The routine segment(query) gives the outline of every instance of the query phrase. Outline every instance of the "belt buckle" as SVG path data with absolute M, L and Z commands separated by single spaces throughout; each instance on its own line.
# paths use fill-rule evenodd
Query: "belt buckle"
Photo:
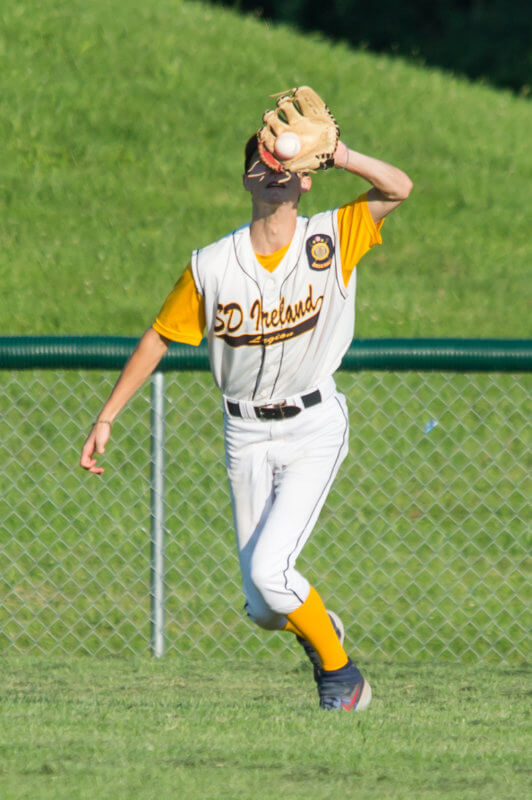
M 287 405 L 287 401 L 285 400 L 277 404 L 268 404 L 255 407 L 255 413 L 258 418 L 267 420 L 284 418 L 283 407 Z
M 277 404 L 273 404 L 255 407 L 256 416 L 260 419 L 273 420 L 280 420 L 295 417 L 302 410 L 298 407 L 290 404 L 285 400 Z

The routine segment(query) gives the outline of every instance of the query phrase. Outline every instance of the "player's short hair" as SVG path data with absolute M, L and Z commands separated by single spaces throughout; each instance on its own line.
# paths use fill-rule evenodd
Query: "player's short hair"
M 245 153 L 244 172 L 247 173 L 255 158 L 258 154 L 258 143 L 257 134 L 255 133 L 247 140 L 245 147 Z

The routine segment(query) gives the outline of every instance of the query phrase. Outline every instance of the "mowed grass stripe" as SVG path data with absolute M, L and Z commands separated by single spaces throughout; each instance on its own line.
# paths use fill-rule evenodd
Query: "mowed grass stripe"
M 362 663 L 375 691 L 372 707 L 359 715 L 319 711 L 311 671 L 297 645 L 298 660 L 281 666 L 278 659 L 200 660 L 166 658 L 161 662 L 146 659 L 18 658 L 3 659 L 0 698 L 4 723 L 0 737 L 2 757 L 2 797 L 6 800 L 53 800 L 105 798 L 142 800 L 198 797 L 309 800 L 342 796 L 362 800 L 404 800 L 475 799 L 498 800 L 503 796 L 526 797 L 529 783 L 526 757 L 531 745 L 526 713 L 531 674 L 523 668 L 495 667 L 488 669 L 477 665 Z

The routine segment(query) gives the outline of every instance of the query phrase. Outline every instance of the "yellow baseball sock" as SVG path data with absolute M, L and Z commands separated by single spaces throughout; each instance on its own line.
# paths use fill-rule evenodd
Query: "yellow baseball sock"
M 320 596 L 312 586 L 308 598 L 298 609 L 286 615 L 288 621 L 284 629 L 296 634 L 309 642 L 319 655 L 324 670 L 335 670 L 347 665 L 348 657 L 339 640 Z

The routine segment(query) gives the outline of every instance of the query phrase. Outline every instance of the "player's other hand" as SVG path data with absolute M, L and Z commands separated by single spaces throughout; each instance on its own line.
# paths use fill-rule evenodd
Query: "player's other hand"
M 104 423 L 100 423 L 94 425 L 84 444 L 81 455 L 80 462 L 80 466 L 85 469 L 94 474 L 100 475 L 105 471 L 104 468 L 97 465 L 97 461 L 94 453 L 102 455 L 105 453 L 105 447 L 110 437 L 111 429 L 111 425 Z

